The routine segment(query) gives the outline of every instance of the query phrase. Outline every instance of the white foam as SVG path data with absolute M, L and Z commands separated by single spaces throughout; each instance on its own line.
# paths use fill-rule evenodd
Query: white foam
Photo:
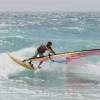
M 67 29 L 75 30 L 82 31 L 84 30 L 84 28 L 78 27 L 67 27 Z
M 43 63 L 44 70 L 45 68 L 46 70 L 47 71 L 58 72 L 62 72 L 64 71 L 69 73 L 73 73 L 77 74 L 77 77 L 80 76 L 87 78 L 88 77 L 89 80 L 89 78 L 92 79 L 91 77 L 93 77 L 96 81 L 96 78 L 100 77 L 100 69 L 99 65 L 100 66 L 99 60 L 98 58 L 98 62 L 95 64 L 91 62 L 87 62 L 89 61 L 85 62 L 81 61 L 82 62 L 77 62 L 70 64 L 68 64 L 64 65 L 66 64 L 61 65 L 63 64 L 58 64 L 56 63 L 50 64 L 50 62 L 48 63 Z M 22 71 L 25 69 L 22 67 L 18 67 L 21 66 L 17 64 L 13 61 L 12 60 L 7 54 L 8 53 L 2 53 L 0 56 L 0 78 L 7 78 L 10 76 L 8 75 L 14 74 L 20 71 Z M 35 47 L 31 47 L 29 48 L 25 48 L 18 51 L 12 52 L 11 54 L 22 60 L 33 56 L 36 49 Z M 90 75 L 90 76 L 86 76 L 89 75 Z
M 88 62 L 84 62 L 78 63 L 80 62 L 77 63 L 69 64 L 67 67 L 66 71 L 69 73 L 73 73 L 72 74 L 76 76 L 74 77 L 77 77 L 89 80 L 93 80 L 100 81 L 100 77 L 99 79 L 100 75 L 100 66 L 99 68 L 100 64 L 97 63 L 95 64 L 91 62 L 92 63 Z
M 15 66 L 13 62 L 12 64 L 12 61 L 5 52 L 4 54 L 1 54 L 0 57 L 0 78 L 8 78 L 8 75 L 17 71 L 18 69 L 16 66 L 16 64 Z
M 0 56 L 0 78 L 9 78 L 7 77 L 11 74 L 13 74 L 20 71 L 24 70 L 24 68 L 18 66 L 20 65 L 17 64 L 13 61 L 12 60 L 8 55 L 7 53 L 2 53 Z M 30 55 L 30 57 L 34 55 L 35 48 L 33 47 L 29 47 L 31 48 L 27 48 L 17 51 L 10 53 L 20 59 L 28 58 Z
M 0 23 L 0 26 L 1 28 L 11 26 L 5 22 L 1 22 L 3 23 Z

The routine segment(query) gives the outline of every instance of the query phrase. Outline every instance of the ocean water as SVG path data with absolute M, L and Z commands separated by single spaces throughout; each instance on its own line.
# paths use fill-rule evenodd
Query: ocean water
M 0 100 L 56 100 L 100 100 L 100 55 L 95 55 L 83 58 L 68 64 L 61 64 L 49 62 L 44 62 L 42 66 L 45 70 L 35 73 L 31 71 L 25 69 L 18 65 L 9 58 L 7 54 L 10 53 L 21 59 L 27 58 L 33 56 L 35 51 L 38 46 L 42 44 L 46 44 L 49 40 L 53 42 L 53 47 L 56 53 L 60 53 L 70 51 L 76 51 L 88 49 L 100 49 L 100 13 L 91 12 L 91 13 L 59 12 L 5 12 L 1 12 L 0 15 Z

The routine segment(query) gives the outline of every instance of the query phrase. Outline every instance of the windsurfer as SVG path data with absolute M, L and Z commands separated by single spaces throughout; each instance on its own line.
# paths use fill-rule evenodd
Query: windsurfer
M 39 57 L 43 57 L 45 52 L 48 51 L 50 52 L 48 53 L 52 53 L 55 54 L 55 53 L 51 46 L 52 46 L 52 42 L 50 41 L 45 45 L 40 45 L 35 52 L 35 55 L 32 57 L 28 59 L 29 60 L 29 64 L 32 65 L 30 66 L 34 68 L 32 63 L 32 59 L 33 59 L 39 56 Z M 39 66 L 44 62 L 42 61 L 41 60 L 38 66 L 38 68 L 42 68 Z M 27 61 L 27 60 L 23 60 L 23 62 Z

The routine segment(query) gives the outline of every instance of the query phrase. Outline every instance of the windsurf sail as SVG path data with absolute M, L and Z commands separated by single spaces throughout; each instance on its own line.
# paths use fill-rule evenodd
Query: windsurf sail
M 38 57 L 31 60 L 35 61 L 44 61 L 51 60 L 51 61 L 60 63 L 67 62 L 77 59 L 81 59 L 80 58 L 94 55 L 100 55 L 100 49 L 90 49 L 92 50 L 87 50 L 75 51 L 69 52 L 59 53 L 54 55 L 50 55 L 42 57 Z

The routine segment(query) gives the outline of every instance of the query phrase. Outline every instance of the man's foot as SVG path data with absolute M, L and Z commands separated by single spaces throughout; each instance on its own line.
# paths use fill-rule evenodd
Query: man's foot
M 30 62 L 32 61 L 28 62 L 33 69 L 34 69 L 33 64 Z
M 39 69 L 42 67 L 38 66 Z
M 26 60 L 24 60 L 21 62 L 26 62 Z

